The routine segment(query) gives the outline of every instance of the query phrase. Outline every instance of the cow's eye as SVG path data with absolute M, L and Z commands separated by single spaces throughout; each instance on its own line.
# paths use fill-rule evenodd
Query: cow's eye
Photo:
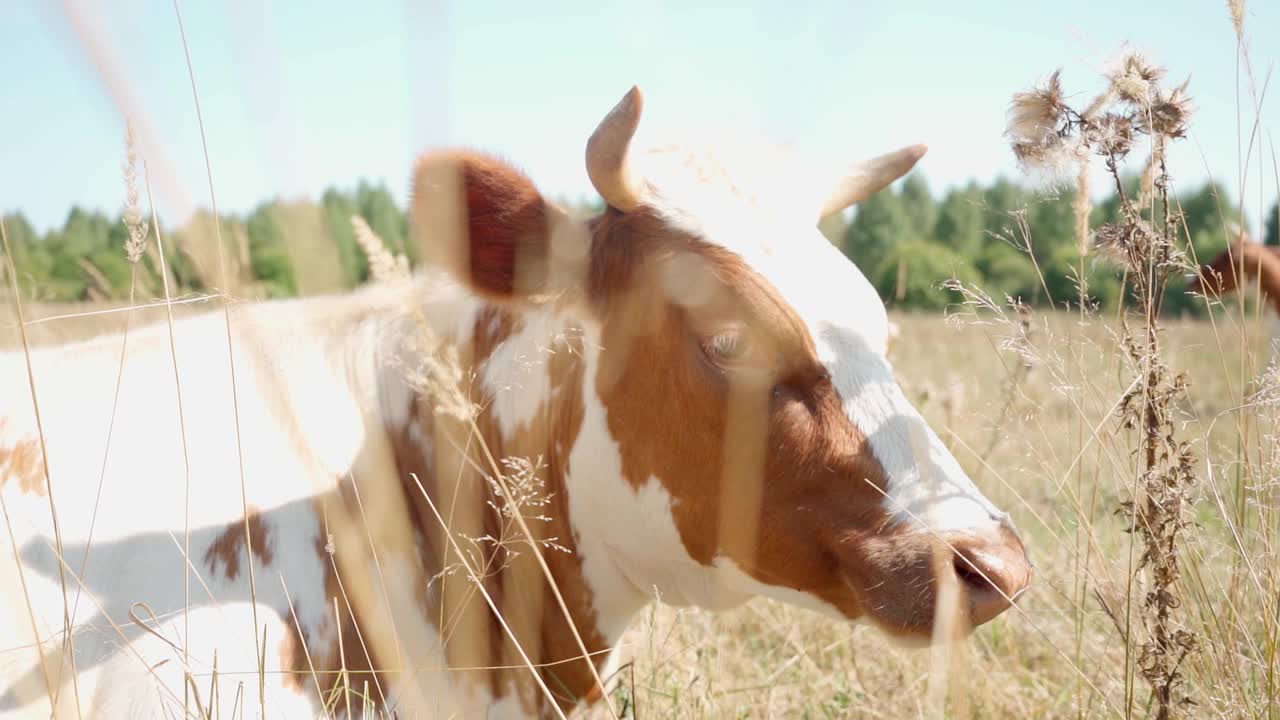
M 744 356 L 749 347 L 747 338 L 740 328 L 732 327 L 719 331 L 706 342 L 706 348 L 708 352 L 714 359 L 722 361 L 734 361 Z

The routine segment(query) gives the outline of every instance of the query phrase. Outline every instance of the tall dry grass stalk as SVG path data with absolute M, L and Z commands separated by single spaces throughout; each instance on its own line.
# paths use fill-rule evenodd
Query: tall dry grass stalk
M 391 253 L 383 239 L 378 236 L 361 216 L 353 215 L 350 219 L 357 244 L 368 260 L 370 279 L 375 282 L 392 282 L 407 278 L 410 273 L 408 257 Z
M 123 175 L 126 192 L 126 200 L 122 219 L 128 231 L 125 247 L 126 257 L 131 264 L 136 266 L 146 250 L 148 237 L 150 230 L 147 217 L 142 208 L 138 183 L 139 174 L 137 145 L 132 122 L 127 121 L 125 142 L 126 150 L 126 161 L 123 167 Z
M 128 342 L 134 314 L 133 310 L 139 274 L 139 263 L 148 249 L 151 226 L 149 216 L 142 206 L 139 180 L 146 171 L 139 166 L 139 153 L 132 123 L 126 120 L 125 159 L 122 172 L 125 189 L 125 203 L 122 218 L 127 230 L 124 251 L 130 266 L 130 285 L 121 336 L 120 351 L 102 461 L 94 503 L 86 535 L 85 551 L 76 576 L 83 577 L 88 565 L 101 497 L 103 493 L 119 404 L 119 398 L 128 350 Z M 78 587 L 70 616 L 73 624 L 77 616 L 81 592 Z

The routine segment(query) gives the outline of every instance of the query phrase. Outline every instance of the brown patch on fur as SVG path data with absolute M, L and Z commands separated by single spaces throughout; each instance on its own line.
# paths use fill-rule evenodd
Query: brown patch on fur
M 563 337 L 549 338 L 544 370 L 549 376 L 549 401 L 540 408 L 531 422 L 516 428 L 510 437 L 504 437 L 492 413 L 482 414 L 478 424 L 495 457 L 541 460 L 543 486 L 540 494 L 549 504 L 545 507 L 524 507 L 525 519 L 554 578 L 575 625 L 586 646 L 597 669 L 604 663 L 606 643 L 596 627 L 592 595 L 585 580 L 572 531 L 565 478 L 569 469 L 569 456 L 581 429 L 585 408 L 582 396 L 585 372 L 580 330 L 572 327 Z M 566 713 L 582 698 L 594 698 L 595 680 L 587 661 L 571 662 L 583 655 L 557 601 L 525 539 L 512 519 L 501 519 L 498 535 L 509 540 L 494 551 L 503 558 L 495 589 L 503 616 L 531 661 L 545 665 L 540 674 Z M 525 669 L 509 669 L 495 675 L 494 697 L 505 695 L 514 688 L 526 710 L 545 709 L 543 699 Z M 501 664 L 518 667 L 523 663 L 511 639 L 503 633 L 494 633 L 500 642 Z M 478 331 L 475 356 L 489 358 L 498 345 Z M 568 553 L 548 548 L 547 541 L 567 549 Z
M 392 666 L 379 662 L 378 646 L 368 637 L 357 615 L 358 600 L 349 594 L 352 589 L 343 583 L 336 556 L 329 553 L 329 527 L 323 527 L 315 539 L 315 552 L 324 569 L 324 626 L 336 629 L 331 643 L 323 644 L 310 633 L 300 631 L 291 613 L 282 613 L 282 619 L 290 630 L 280 645 L 281 666 L 285 676 L 283 683 L 285 687 L 301 694 L 317 690 L 323 703 L 333 711 L 346 705 L 342 693 L 351 693 L 353 706 L 362 704 L 366 686 L 372 701 L 382 708 L 386 702 L 387 677 L 392 676 Z M 325 503 L 340 503 L 351 510 L 353 520 L 359 517 L 348 482 L 340 480 L 338 492 L 329 494 L 318 501 L 317 513 L 325 517 Z M 307 602 L 315 602 L 320 599 L 293 598 L 294 614 Z M 354 581 L 364 582 L 375 579 L 373 575 L 360 574 Z M 341 511 L 337 506 L 330 506 L 329 513 Z M 381 619 L 380 614 L 369 620 L 375 623 Z
M 217 574 L 221 563 L 223 573 L 227 580 L 234 581 L 239 576 L 241 559 L 246 545 L 246 523 L 244 519 L 227 525 L 226 529 L 214 540 L 204 555 L 204 562 L 212 573 Z M 247 515 L 247 526 L 253 554 L 262 565 L 268 565 L 274 560 L 269 531 L 260 513 L 256 508 L 249 505 Z
M 331 646 L 320 656 L 317 668 L 326 668 L 329 682 L 325 688 L 327 697 L 333 697 L 335 688 L 345 687 L 351 692 L 362 693 L 366 685 L 374 696 L 373 700 L 381 706 L 386 704 L 385 685 L 373 673 L 388 666 L 378 662 L 377 646 L 367 642 L 346 587 L 342 581 L 335 558 L 327 552 L 327 537 L 317 536 L 317 552 L 326 564 L 325 584 L 326 588 L 327 610 L 337 616 L 333 618 L 338 628 L 339 642 Z M 364 581 L 363 575 L 356 581 Z
M 285 637 L 279 642 L 278 649 L 280 664 L 283 673 L 282 684 L 284 688 L 300 694 L 305 693 L 305 686 L 310 668 L 302 644 L 302 636 L 290 613 L 283 613 L 281 619 L 287 629 Z
M 48 494 L 42 467 L 42 460 L 39 441 L 35 439 L 25 439 L 8 448 L 0 447 L 0 488 L 12 479 L 16 479 L 20 492 L 44 497 Z
M 526 654 L 539 670 L 564 711 L 592 694 L 594 678 L 586 662 L 571 662 L 582 655 L 533 553 L 513 517 L 498 510 L 509 506 L 477 469 L 492 474 L 489 458 L 480 448 L 482 442 L 496 462 L 515 457 L 541 463 L 542 496 L 549 503 L 544 507 L 524 508 L 525 521 L 539 543 L 553 542 L 570 552 L 539 547 L 597 668 L 604 663 L 606 643 L 596 628 L 591 595 L 582 572 L 569 519 L 568 496 L 564 483 L 569 457 L 582 423 L 584 374 L 581 338 L 576 330 L 549 340 L 540 364 L 529 371 L 548 373 L 550 395 L 531 421 L 505 437 L 490 407 L 495 399 L 476 381 L 462 389 L 481 410 L 475 422 L 481 436 L 472 438 L 469 426 L 452 417 L 435 413 L 430 396 L 411 393 L 408 426 L 388 429 L 406 502 L 419 535 L 425 576 L 432 577 L 432 592 L 422 592 L 423 613 L 445 637 L 449 664 L 454 667 L 507 666 L 492 670 L 466 670 L 459 676 L 483 684 L 494 700 L 515 693 L 529 713 L 546 713 L 546 702 L 515 647 L 466 574 L 443 531 L 410 474 L 417 474 L 436 507 L 449 519 L 451 531 L 473 566 L 481 568 L 484 586 Z M 460 349 L 466 377 L 481 377 L 491 356 L 521 328 L 519 312 L 492 305 L 477 315 L 469 346 Z

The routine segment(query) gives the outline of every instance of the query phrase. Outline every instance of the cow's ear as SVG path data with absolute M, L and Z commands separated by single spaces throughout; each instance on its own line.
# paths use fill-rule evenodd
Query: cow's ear
M 579 287 L 590 239 L 585 225 L 545 199 L 526 175 L 501 160 L 472 152 L 442 152 L 425 155 L 415 166 L 411 229 L 428 263 L 444 270 L 476 292 L 494 300 L 536 300 Z

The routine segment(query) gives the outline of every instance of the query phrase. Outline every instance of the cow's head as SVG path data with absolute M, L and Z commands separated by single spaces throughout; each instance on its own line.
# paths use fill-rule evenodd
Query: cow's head
M 596 129 L 587 146 L 588 175 L 609 207 L 595 219 L 578 222 L 543 198 L 527 178 L 500 161 L 472 154 L 429 155 L 417 168 L 414 223 L 431 224 L 447 213 L 466 241 L 435 249 L 439 261 L 460 280 L 489 299 L 512 304 L 552 304 L 578 316 L 588 331 L 584 425 L 570 460 L 568 492 L 577 495 L 573 520 L 583 553 L 607 548 L 626 582 L 671 600 L 710 604 L 755 593 L 786 599 L 846 618 L 865 617 L 896 637 L 928 636 L 943 588 L 955 589 L 962 618 L 975 626 L 999 614 L 1029 584 L 1032 568 L 1007 516 L 985 498 L 902 393 L 886 356 L 888 324 L 882 303 L 867 279 L 816 230 L 818 220 L 865 198 L 907 172 L 924 153 L 924 147 L 905 148 L 855 167 L 816 190 L 811 177 L 769 160 L 742 174 L 706 154 L 672 147 L 640 155 L 630 145 L 641 115 L 641 94 L 633 88 Z M 446 184 L 466 199 L 459 204 L 428 202 Z

